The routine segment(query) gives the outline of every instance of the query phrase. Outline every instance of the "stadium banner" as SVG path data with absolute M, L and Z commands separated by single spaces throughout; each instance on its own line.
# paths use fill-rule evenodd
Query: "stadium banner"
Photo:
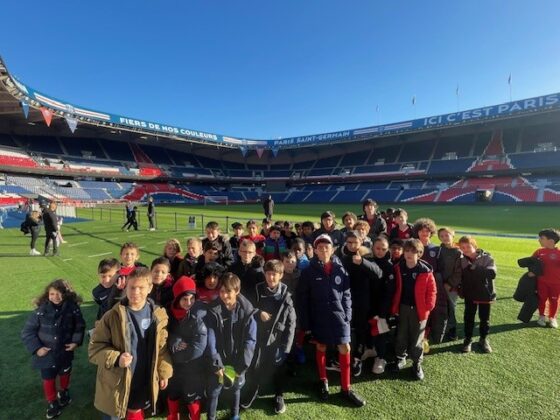
M 560 93 L 556 93 L 489 106 L 390 124 L 311 135 L 270 140 L 261 140 L 237 138 L 145 120 L 91 110 L 83 107 L 76 106 L 36 91 L 10 76 L 22 94 L 26 96 L 25 101 L 33 100 L 39 102 L 39 106 L 51 108 L 62 112 L 68 116 L 89 122 L 98 122 L 102 124 L 112 123 L 117 126 L 134 128 L 155 135 L 160 134 L 172 137 L 177 140 L 198 140 L 209 143 L 217 143 L 225 146 L 256 149 L 260 148 L 277 149 L 288 147 L 306 146 L 374 138 L 402 133 L 447 127 L 502 118 L 506 118 L 518 115 L 545 111 L 560 108 Z

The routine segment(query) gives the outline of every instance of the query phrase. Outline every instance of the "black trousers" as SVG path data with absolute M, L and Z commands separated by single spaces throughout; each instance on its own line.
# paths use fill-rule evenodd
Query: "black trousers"
M 487 337 L 491 326 L 489 324 L 491 303 L 475 303 L 471 301 L 465 300 L 464 327 L 466 340 L 470 340 L 472 339 L 475 321 L 475 317 L 478 309 L 480 323 L 479 324 L 480 338 L 483 339 Z
M 37 238 L 38 240 L 39 234 L 39 230 L 37 229 L 31 229 L 31 240 L 30 247 L 31 249 L 35 249 Z
M 48 252 L 49 246 L 51 241 L 52 241 L 53 247 L 53 254 L 56 254 L 58 251 L 58 247 L 56 239 L 57 233 L 58 232 L 53 232 L 47 231 L 46 233 L 45 248 L 45 254 L 49 253 Z
M 148 216 L 149 223 L 149 227 L 150 229 L 155 228 L 154 220 L 154 216 Z

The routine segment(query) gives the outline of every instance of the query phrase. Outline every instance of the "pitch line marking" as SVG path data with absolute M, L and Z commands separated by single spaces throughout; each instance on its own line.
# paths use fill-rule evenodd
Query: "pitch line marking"
M 68 258 L 66 259 L 61 260 L 64 262 L 70 261 L 74 258 Z
M 90 242 L 83 242 L 79 243 L 73 244 L 68 245 L 68 247 L 80 246 L 81 245 L 87 244 Z
M 96 254 L 93 255 L 89 255 L 88 258 L 97 257 L 101 256 L 108 255 L 112 254 L 112 252 L 108 252 L 104 253 Z
M 164 244 L 168 241 L 164 240 L 166 241 L 157 242 L 156 244 L 161 245 L 159 244 Z

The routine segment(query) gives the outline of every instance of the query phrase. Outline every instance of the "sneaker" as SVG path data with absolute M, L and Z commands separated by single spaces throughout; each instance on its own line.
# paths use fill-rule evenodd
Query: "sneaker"
M 320 393 L 320 397 L 321 401 L 327 401 L 329 397 L 329 390 L 328 381 L 324 380 L 325 381 L 320 381 L 320 390 L 319 388 Z
M 352 390 L 351 389 L 347 391 L 341 391 L 341 396 L 345 399 L 352 403 L 354 406 L 358 407 L 362 407 L 366 405 L 366 401 Z
M 547 323 L 547 318 L 544 316 L 540 316 L 537 322 L 538 325 L 542 327 L 546 327 Z
M 29 255 L 33 256 L 37 256 L 42 254 L 41 253 L 35 249 L 31 249 Z
M 424 339 L 422 343 L 423 351 L 424 354 L 429 354 L 430 350 L 430 348 L 429 341 L 426 339 Z
M 334 359 L 328 359 L 326 363 L 326 368 L 327 370 L 340 372 L 340 365 L 338 361 Z
M 387 363 L 384 358 L 376 357 L 374 363 L 372 370 L 372 373 L 378 375 L 382 374 L 385 372 L 385 368 L 387 364 Z
M 425 375 L 424 374 L 422 367 L 420 363 L 414 363 L 413 366 L 412 371 L 414 378 L 420 381 L 424 380 Z
M 241 402 L 240 403 L 240 407 L 244 409 L 249 409 L 257 398 L 258 396 L 258 387 L 253 390 L 249 390 L 246 395 L 244 395 Z
M 62 390 L 57 393 L 57 395 L 58 403 L 61 408 L 63 408 L 70 404 L 72 401 L 71 397 L 68 390 Z
M 46 413 L 46 418 L 49 419 L 55 418 L 59 416 L 61 414 L 61 410 L 58 401 L 54 400 L 56 401 L 50 402 L 49 402 Z
M 361 375 L 362 371 L 362 361 L 358 358 L 354 358 L 354 361 L 352 365 L 352 375 L 355 377 L 357 377 Z
M 295 353 L 297 362 L 298 364 L 302 365 L 306 363 L 306 359 L 305 352 L 303 348 L 304 347 L 296 347 Z
M 238 415 L 234 415 L 236 416 L 232 416 L 231 419 L 232 420 L 240 420 L 240 416 Z
M 471 352 L 472 342 L 470 339 L 465 339 L 463 343 L 462 352 L 465 353 L 469 353 Z
M 399 358 L 398 356 L 396 366 L 398 371 L 403 370 L 406 366 L 406 359 L 405 357 Z
M 276 414 L 281 414 L 285 412 L 286 411 L 286 407 L 283 396 L 282 395 L 278 395 L 275 397 L 274 406 L 274 410 Z
M 550 327 L 552 328 L 556 328 L 554 329 L 558 328 L 558 323 L 556 318 L 551 318 L 550 321 Z
M 486 338 L 482 339 L 482 337 L 479 342 L 480 347 L 481 346 L 484 353 L 492 353 L 492 351 L 493 351 L 491 347 L 488 339 Z
M 361 357 L 361 360 L 364 361 L 368 359 L 369 358 L 373 358 L 377 356 L 376 350 L 372 348 L 366 348 Z

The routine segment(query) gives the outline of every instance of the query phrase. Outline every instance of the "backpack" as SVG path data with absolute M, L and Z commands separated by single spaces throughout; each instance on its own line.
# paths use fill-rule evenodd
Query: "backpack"
M 30 233 L 30 228 L 28 224 L 25 221 L 21 223 L 20 227 L 20 231 L 25 235 Z

